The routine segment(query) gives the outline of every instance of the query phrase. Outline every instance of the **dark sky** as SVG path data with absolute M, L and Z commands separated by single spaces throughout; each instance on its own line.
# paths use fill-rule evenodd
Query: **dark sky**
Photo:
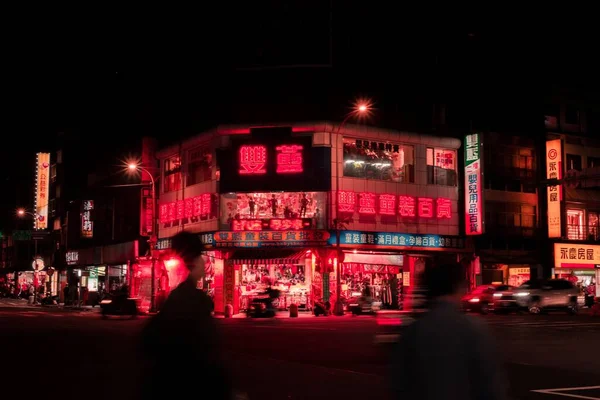
M 235 2 L 189 15 L 149 17 L 140 12 L 133 18 L 121 17 L 120 10 L 108 10 L 110 19 L 91 13 L 84 18 L 29 16 L 21 23 L 13 20 L 3 56 L 3 81 L 4 113 L 0 151 L 0 228 L 10 225 L 16 205 L 31 207 L 34 152 L 52 148 L 57 131 L 75 132 L 91 144 L 117 142 L 125 136 L 153 135 L 166 142 L 220 123 L 294 118 L 313 119 L 342 117 L 351 99 L 357 96 L 373 97 L 380 112 L 379 124 L 385 125 L 392 113 L 425 94 L 480 97 L 496 90 L 505 94 L 520 86 L 531 92 L 558 81 L 586 88 L 597 84 L 590 57 L 597 46 L 592 26 L 584 23 L 551 25 L 544 16 L 520 23 L 502 18 L 497 24 L 465 16 L 459 20 L 402 9 L 395 4 L 375 6 L 363 1 L 295 1 Z

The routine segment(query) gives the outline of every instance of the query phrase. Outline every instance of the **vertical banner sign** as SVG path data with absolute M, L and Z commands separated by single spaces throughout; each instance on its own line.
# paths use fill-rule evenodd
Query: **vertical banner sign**
M 141 196 L 140 219 L 140 235 L 149 237 L 152 236 L 153 224 L 153 203 L 151 187 L 150 189 L 145 187 L 141 189 Z
M 36 174 L 35 199 L 35 212 L 36 214 L 34 222 L 34 228 L 39 230 L 48 228 L 48 223 L 49 187 L 50 153 L 37 153 L 36 158 Z
M 547 213 L 548 223 L 548 238 L 557 238 L 561 237 L 561 209 L 562 185 L 557 185 L 551 186 L 549 185 L 547 189 L 547 197 L 548 209 Z M 547 179 L 561 179 L 562 175 L 562 148 L 560 139 L 546 141 L 546 159 Z
M 465 219 L 466 235 L 480 235 L 484 233 L 483 224 L 483 219 L 482 182 L 482 173 L 481 138 L 480 134 L 468 134 L 465 139 L 465 212 L 466 214 Z
M 94 200 L 84 200 L 82 204 L 81 223 L 81 238 L 93 238 L 93 223 L 91 213 L 94 209 Z

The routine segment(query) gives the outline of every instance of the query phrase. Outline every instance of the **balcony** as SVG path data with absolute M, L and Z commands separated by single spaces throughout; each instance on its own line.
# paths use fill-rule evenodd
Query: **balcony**
M 584 225 L 578 224 L 567 224 L 567 240 L 593 241 L 600 241 L 600 223 L 595 223 L 593 224 Z

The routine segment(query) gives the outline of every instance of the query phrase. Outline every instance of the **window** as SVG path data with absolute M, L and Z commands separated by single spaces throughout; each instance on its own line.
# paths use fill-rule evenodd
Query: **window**
M 567 154 L 567 164 L 566 169 L 567 171 L 574 170 L 581 171 L 582 169 L 582 156 L 578 155 Z
M 590 240 L 600 240 L 600 229 L 599 231 L 600 225 L 599 216 L 600 213 L 596 212 L 588 212 L 588 235 Z
M 457 151 L 437 148 L 427 148 L 427 183 L 432 184 L 450 186 L 457 186 L 456 161 L 456 152 Z
M 60 185 L 56 185 L 55 188 L 55 198 L 57 198 L 57 199 L 61 197 L 61 187 Z
M 587 159 L 587 167 L 590 168 L 596 167 L 600 167 L 600 157 L 596 157 L 588 156 Z
M 181 159 L 179 155 L 177 155 L 169 158 L 164 161 L 164 192 L 179 190 L 182 188 L 181 175 Z
M 48 204 L 49 206 L 49 213 L 51 217 L 54 217 L 56 213 L 55 205 L 56 203 L 56 199 L 52 198 L 54 199 L 50 199 Z
M 55 182 L 56 181 L 57 171 L 57 166 L 56 164 L 52 164 L 50 168 L 50 176 L 51 182 Z
M 62 150 L 57 150 L 56 155 L 56 160 L 57 164 L 62 164 Z
M 343 148 L 344 154 L 344 161 L 343 176 L 349 177 L 397 182 L 414 183 L 414 147 L 407 145 L 386 143 L 357 139 L 344 138 Z
M 568 239 L 573 240 L 585 240 L 584 229 L 584 211 L 576 209 L 567 209 L 567 235 Z
M 580 115 L 579 111 L 576 107 L 567 105 L 566 107 L 565 114 L 565 122 L 566 124 L 579 125 L 580 121 Z
M 212 154 L 209 146 L 204 146 L 191 150 L 188 154 L 188 166 L 187 164 L 188 173 L 186 185 L 189 186 L 212 179 Z
M 533 230 L 536 226 L 536 207 L 532 205 L 526 204 L 503 202 L 486 202 L 486 222 L 489 227 L 512 228 L 517 228 L 527 230 Z

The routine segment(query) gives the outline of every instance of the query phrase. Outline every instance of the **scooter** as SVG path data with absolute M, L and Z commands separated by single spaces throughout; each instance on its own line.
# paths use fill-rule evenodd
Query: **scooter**
M 314 305 L 313 310 L 314 315 L 318 317 L 319 315 L 327 316 L 331 315 L 331 303 L 328 301 L 322 302 L 324 301 L 316 301 Z
M 119 295 L 117 296 L 112 296 L 101 301 L 100 303 L 102 318 L 105 319 L 109 316 L 130 316 L 133 320 L 138 314 L 138 309 L 136 301 L 123 295 Z
M 273 301 L 271 297 L 265 298 L 255 298 L 249 305 L 247 311 L 247 317 L 254 318 L 271 318 L 275 316 L 275 311 L 273 307 Z

